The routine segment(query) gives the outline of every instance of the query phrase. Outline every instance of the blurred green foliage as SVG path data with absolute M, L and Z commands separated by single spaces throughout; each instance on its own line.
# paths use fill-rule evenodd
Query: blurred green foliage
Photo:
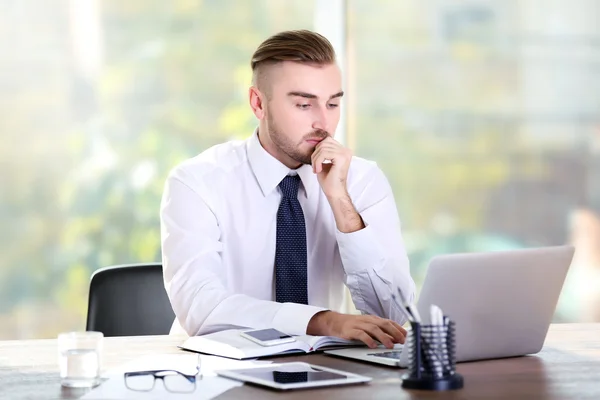
M 91 16 L 100 27 L 99 63 L 89 72 L 73 43 L 78 33 L 74 29 L 67 1 L 51 7 L 43 1 L 30 1 L 31 12 L 19 13 L 15 5 L 0 15 L 0 42 L 11 48 L 15 36 L 21 47 L 0 58 L 0 84 L 8 89 L 0 93 L 1 169 L 0 215 L 4 229 L 0 231 L 0 338 L 54 337 L 59 331 L 84 329 L 89 277 L 95 269 L 114 264 L 160 260 L 159 204 L 166 175 L 176 164 L 222 141 L 247 138 L 256 125 L 247 103 L 247 90 L 251 77 L 249 59 L 258 44 L 272 33 L 288 29 L 313 28 L 315 2 L 294 0 L 169 0 L 100 0 L 98 14 Z M 357 155 L 376 160 L 388 177 L 395 194 L 416 282 L 421 283 L 428 260 L 436 254 L 459 251 L 500 250 L 535 244 L 555 244 L 566 237 L 566 221 L 575 193 L 567 181 L 556 181 L 546 155 L 563 154 L 576 158 L 580 155 L 548 139 L 542 149 L 540 142 L 521 135 L 522 121 L 505 117 L 521 112 L 520 60 L 503 43 L 492 40 L 495 30 L 494 13 L 469 10 L 470 5 L 454 4 L 446 14 L 432 2 L 349 0 L 348 11 L 347 129 L 347 141 Z M 554 181 L 558 191 L 573 194 L 550 213 L 560 222 L 551 229 L 535 223 L 522 233 L 518 217 L 507 227 L 500 209 L 505 205 L 508 213 L 528 205 L 496 199 L 518 180 L 536 185 Z M 461 14 L 478 16 L 467 29 L 446 31 L 442 18 L 456 15 L 455 7 Z M 529 197 L 530 207 L 537 208 L 541 198 Z M 518 3 L 502 6 L 498 3 L 487 7 L 518 7 Z M 498 200 L 498 209 L 488 206 Z M 31 29 L 19 30 L 26 23 Z

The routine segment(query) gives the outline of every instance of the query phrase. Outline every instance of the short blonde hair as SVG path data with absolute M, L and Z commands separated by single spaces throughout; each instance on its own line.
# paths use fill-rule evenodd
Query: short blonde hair
M 322 65 L 336 63 L 336 57 L 334 49 L 329 40 L 320 34 L 309 30 L 292 30 L 278 33 L 270 37 L 260 44 L 252 56 L 251 61 L 251 66 L 253 73 L 253 84 L 257 86 L 265 70 L 264 66 L 274 65 L 284 61 L 293 61 L 303 63 Z

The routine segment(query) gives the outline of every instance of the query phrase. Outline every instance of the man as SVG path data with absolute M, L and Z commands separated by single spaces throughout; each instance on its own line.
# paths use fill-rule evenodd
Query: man
M 332 46 L 326 38 L 311 31 L 289 31 L 274 35 L 260 45 L 252 58 L 253 81 L 249 91 L 250 106 L 258 121 L 258 128 L 249 139 L 217 145 L 176 167 L 167 180 L 161 207 L 162 246 L 165 286 L 178 321 L 190 336 L 231 328 L 275 328 L 289 334 L 327 335 L 360 340 L 374 348 L 378 341 L 389 348 L 404 341 L 406 332 L 400 325 L 405 321 L 392 297 L 399 289 L 407 299 L 413 300 L 415 289 L 402 239 L 394 198 L 387 180 L 375 163 L 356 157 L 332 137 L 340 118 L 341 76 Z M 348 287 L 355 305 L 364 315 L 347 315 L 335 312 L 343 307 L 344 284 Z

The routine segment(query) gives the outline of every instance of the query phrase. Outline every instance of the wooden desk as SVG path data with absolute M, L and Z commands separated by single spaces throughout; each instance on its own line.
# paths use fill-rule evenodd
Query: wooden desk
M 401 376 L 405 370 L 378 366 L 318 354 L 280 358 L 286 361 L 299 360 L 349 371 L 373 377 L 373 381 L 367 385 L 305 390 L 283 393 L 247 385 L 235 388 L 221 395 L 218 399 L 328 399 L 418 399 L 422 398 L 481 399 L 600 399 L 600 324 L 560 324 L 551 326 L 544 349 L 538 355 L 508 359 L 458 364 L 458 370 L 465 378 L 465 389 L 452 392 L 429 392 L 407 391 L 401 388 Z M 60 388 L 55 340 L 30 340 L 26 341 L 0 341 L 0 399 L 38 399 L 79 398 L 85 391 Z M 105 338 L 103 367 L 108 369 L 140 356 L 155 353 L 178 353 L 176 345 L 181 343 L 182 338 L 165 336 Z

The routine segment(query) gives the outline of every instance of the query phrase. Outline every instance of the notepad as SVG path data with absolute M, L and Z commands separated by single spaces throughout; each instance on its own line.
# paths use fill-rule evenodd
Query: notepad
M 271 346 L 262 346 L 251 341 L 239 335 L 244 330 L 233 329 L 213 333 L 206 335 L 190 337 L 179 347 L 191 351 L 236 359 L 246 359 L 293 353 L 309 353 L 329 349 L 344 347 L 364 346 L 364 342 L 352 341 L 329 336 L 313 336 L 309 335 L 295 336 L 294 342 Z

